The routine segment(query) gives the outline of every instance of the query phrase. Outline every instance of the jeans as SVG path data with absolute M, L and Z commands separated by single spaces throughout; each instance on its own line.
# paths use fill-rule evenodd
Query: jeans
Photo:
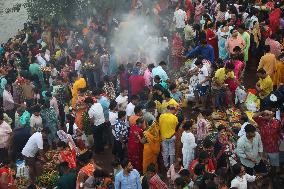
M 104 122 L 103 124 L 97 125 L 99 126 L 94 126 L 93 131 L 94 144 L 95 148 L 95 153 L 98 153 L 103 152 L 104 148 L 103 135 L 105 124 Z
M 162 153 L 164 164 L 165 167 L 167 168 L 174 163 L 175 159 L 175 142 L 176 138 L 174 135 L 173 137 L 169 139 L 164 139 L 166 140 L 162 141 Z M 170 162 L 169 160 L 170 157 Z

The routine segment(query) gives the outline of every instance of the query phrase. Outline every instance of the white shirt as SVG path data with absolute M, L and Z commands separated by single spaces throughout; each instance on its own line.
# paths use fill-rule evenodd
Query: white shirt
M 77 134 L 77 131 L 75 131 L 79 128 L 78 127 L 74 122 L 73 127 L 73 133 L 72 137 L 75 138 L 76 138 Z M 69 123 L 66 124 L 66 130 L 68 135 L 69 129 Z
M 46 60 L 43 58 L 42 58 L 41 54 L 37 54 L 39 55 L 36 55 L 37 60 L 40 66 L 42 67 L 46 67 Z
M 40 150 L 43 150 L 43 143 L 42 134 L 39 132 L 37 132 L 33 134 L 29 139 L 22 151 L 22 155 L 26 156 L 27 157 L 35 157 L 36 153 Z
M 119 110 L 125 111 L 128 103 L 128 96 L 124 96 L 120 95 L 116 98 L 116 101 L 118 105 Z
M 129 116 L 135 115 L 134 109 L 135 107 L 134 103 L 133 105 L 131 101 L 127 106 L 126 109 L 126 115 Z
M 30 124 L 31 128 L 35 129 L 37 131 L 43 127 L 42 122 L 42 117 L 40 116 L 35 116 L 33 113 L 30 119 Z
M 105 119 L 102 105 L 99 103 L 94 103 L 91 107 L 88 112 L 89 116 L 91 119 L 94 118 L 94 125 L 97 126 L 98 126 L 104 123 L 105 121 Z
M 77 71 L 79 73 L 81 69 L 81 64 L 82 64 L 81 60 L 76 60 L 75 65 L 75 71 Z
M 115 122 L 118 117 L 118 113 L 116 112 L 109 111 L 109 120 L 111 125 L 115 125 Z
M 10 135 L 12 132 L 11 126 L 6 122 L 4 120 L 0 126 L 0 148 L 6 148 L 8 144 L 10 136 Z
M 241 126 L 240 132 L 239 130 L 238 135 L 240 137 L 246 134 L 245 130 L 245 126 L 249 124 L 250 123 L 246 122 Z
M 238 188 L 239 189 L 247 189 L 247 182 L 254 182 L 256 177 L 254 176 L 248 175 L 250 174 L 245 174 L 242 178 L 238 176 L 235 177 L 231 182 L 231 188 L 234 187 Z
M 174 16 L 173 20 L 174 20 L 176 24 L 176 28 L 183 28 L 185 27 L 186 13 L 186 12 L 181 9 L 179 9 L 174 12 Z
M 199 70 L 198 77 L 198 81 L 199 83 L 203 82 L 206 78 L 207 77 L 209 76 L 209 73 L 207 68 L 204 64 L 203 67 L 200 69 Z M 206 86 L 209 85 L 209 81 L 206 81 L 206 82 L 202 84 L 202 86 Z

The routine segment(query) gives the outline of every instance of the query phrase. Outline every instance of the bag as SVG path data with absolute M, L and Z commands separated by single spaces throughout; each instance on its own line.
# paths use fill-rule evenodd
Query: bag
M 23 179 L 23 177 L 29 179 L 29 169 L 27 165 L 26 165 L 24 160 L 18 160 L 16 163 L 16 168 L 17 166 L 16 171 L 17 169 L 16 173 L 16 177 L 18 178 L 22 177 Z

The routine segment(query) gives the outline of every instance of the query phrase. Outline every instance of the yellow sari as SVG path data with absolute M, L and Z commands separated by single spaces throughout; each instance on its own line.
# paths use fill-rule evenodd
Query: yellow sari
M 79 89 L 81 89 L 86 88 L 86 84 L 87 86 L 85 79 L 83 78 L 79 78 L 81 79 L 76 80 L 71 90 L 72 94 L 72 107 L 74 108 L 76 104 L 76 101 L 78 97 L 78 93 Z
M 154 163 L 157 167 L 157 162 L 158 156 L 160 152 L 160 141 L 159 126 L 155 121 L 145 132 L 144 130 L 144 135 L 147 141 L 148 142 L 144 144 L 143 155 L 143 173 L 145 173 L 149 164 Z
M 280 84 L 283 83 L 284 83 L 284 62 L 283 62 L 279 60 L 277 60 L 275 68 L 275 71 L 273 80 L 273 84 L 277 86 L 278 88 Z

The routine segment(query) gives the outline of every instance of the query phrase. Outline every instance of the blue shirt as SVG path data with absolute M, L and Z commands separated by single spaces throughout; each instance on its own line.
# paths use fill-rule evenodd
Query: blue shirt
M 100 103 L 103 109 L 105 119 L 109 119 L 109 108 L 110 102 L 106 97 L 102 96 L 98 101 L 98 103 Z
M 214 61 L 214 50 L 212 46 L 208 44 L 204 47 L 200 45 L 198 46 L 197 47 L 186 54 L 186 56 L 187 58 L 200 55 L 205 59 L 210 61 L 213 65 Z
M 140 178 L 140 175 L 138 171 L 134 169 L 130 172 L 128 176 L 125 176 L 123 170 L 118 173 L 117 174 L 115 177 L 115 189 L 142 189 Z
M 169 78 L 167 74 L 163 69 L 161 66 L 158 66 L 152 69 L 152 78 L 154 78 L 157 74 L 161 79 L 162 81 L 166 82 Z

